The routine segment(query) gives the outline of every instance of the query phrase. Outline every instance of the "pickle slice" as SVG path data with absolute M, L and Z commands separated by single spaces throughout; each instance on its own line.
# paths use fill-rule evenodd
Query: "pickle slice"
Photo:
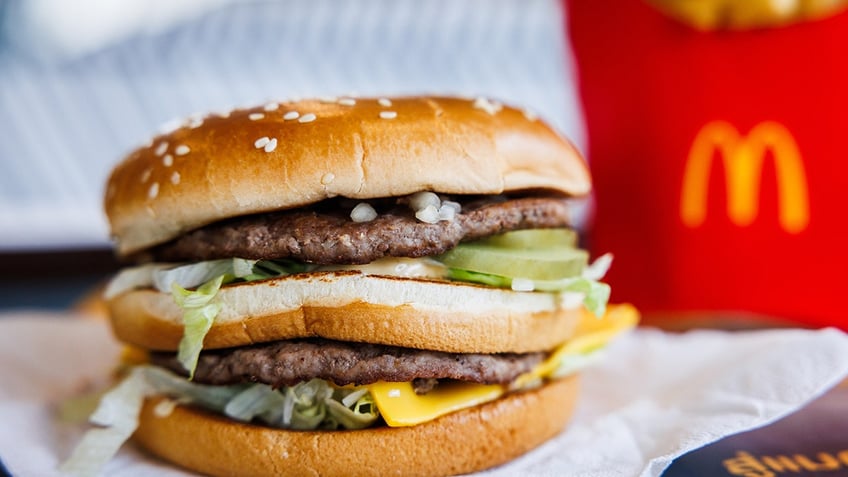
M 524 278 L 534 280 L 556 280 L 580 275 L 587 264 L 589 254 L 585 251 L 566 246 L 549 247 L 544 249 L 524 249 L 497 247 L 484 243 L 475 242 L 462 244 L 440 256 L 439 260 L 449 267 L 464 270 L 513 278 Z
M 566 228 L 556 228 L 554 229 L 537 229 L 517 230 L 508 232 L 498 235 L 485 238 L 478 242 L 500 247 L 525 249 L 538 248 L 545 248 L 561 246 L 576 247 L 577 241 L 577 234 L 574 230 Z

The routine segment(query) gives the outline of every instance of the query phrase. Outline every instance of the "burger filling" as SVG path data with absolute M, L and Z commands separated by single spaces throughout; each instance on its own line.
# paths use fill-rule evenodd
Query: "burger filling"
M 391 426 L 415 425 L 454 411 L 494 400 L 506 393 L 539 385 L 543 380 L 566 375 L 590 361 L 614 335 L 634 325 L 636 315 L 632 310 L 604 313 L 610 288 L 599 281 L 611 262 L 606 255 L 589 266 L 587 253 L 576 246 L 576 234 L 568 228 L 566 199 L 556 197 L 441 197 L 428 192 L 402 198 L 353 203 L 344 199 L 326 201 L 309 208 L 231 219 L 198 229 L 135 258 L 154 262 L 124 270 L 107 287 L 107 298 L 138 288 L 154 288 L 170 294 L 183 311 L 184 334 L 177 353 L 149 352 L 120 385 L 105 396 L 98 410 L 120 407 L 128 417 L 139 410 L 144 397 L 158 395 L 171 397 L 155 411 L 166 415 L 176 402 L 190 403 L 234 419 L 290 429 L 358 429 L 382 422 Z M 202 350 L 203 340 L 221 309 L 215 297 L 222 286 L 298 274 L 336 271 L 351 270 L 364 274 L 465 282 L 481 286 L 505 288 L 524 293 L 555 293 L 562 297 L 563 306 L 588 309 L 575 337 L 554 351 L 519 354 L 462 354 L 316 339 L 296 339 L 222 350 Z M 137 424 L 137 417 L 110 423 L 93 415 L 93 422 L 108 426 L 80 448 L 110 447 L 128 438 Z

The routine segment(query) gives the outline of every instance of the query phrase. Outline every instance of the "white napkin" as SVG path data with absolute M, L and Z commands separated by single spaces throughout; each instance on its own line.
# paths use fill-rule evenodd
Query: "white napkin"
M 659 476 L 676 456 L 728 435 L 764 425 L 796 410 L 848 376 L 848 335 L 836 330 L 778 330 L 747 332 L 697 331 L 675 335 L 645 328 L 616 341 L 608 350 L 603 361 L 584 372 L 582 395 L 572 423 L 562 434 L 532 452 L 504 466 L 488 471 L 486 475 Z M 0 430 L 0 457 L 13 475 L 59 476 L 56 468 L 80 438 L 85 426 L 56 423 L 54 409 L 63 399 L 106 382 L 120 350 L 102 321 L 20 313 L 0 315 Z M 126 476 L 187 475 L 127 445 L 104 470 L 104 475 Z

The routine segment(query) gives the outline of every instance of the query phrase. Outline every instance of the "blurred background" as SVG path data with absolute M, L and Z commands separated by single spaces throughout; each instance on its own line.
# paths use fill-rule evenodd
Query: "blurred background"
M 848 326 L 838 303 L 846 283 L 848 229 L 843 222 L 848 170 L 843 143 L 848 79 L 848 17 L 843 0 L 534 0 L 398 1 L 97 0 L 0 0 L 0 308 L 62 308 L 72 305 L 115 268 L 100 200 L 110 167 L 157 131 L 197 112 L 216 111 L 294 97 L 344 95 L 449 94 L 492 97 L 535 110 L 587 154 L 595 180 L 595 195 L 577 217 L 594 254 L 612 252 L 616 257 L 609 276 L 614 301 L 630 301 L 644 311 L 647 322 L 668 326 Z

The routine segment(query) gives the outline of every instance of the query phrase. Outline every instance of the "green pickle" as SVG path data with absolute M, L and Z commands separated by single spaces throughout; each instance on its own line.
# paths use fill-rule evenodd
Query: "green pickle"
M 565 228 L 556 228 L 554 229 L 532 229 L 512 231 L 483 239 L 477 242 L 500 247 L 513 248 L 544 248 L 560 246 L 567 246 L 573 248 L 577 246 L 577 234 L 574 230 Z
M 566 229 L 543 229 L 512 232 L 480 241 L 462 244 L 440 256 L 439 260 L 449 267 L 479 273 L 495 275 L 511 278 L 523 278 L 537 281 L 554 281 L 580 275 L 588 263 L 588 252 L 575 248 L 576 236 Z

